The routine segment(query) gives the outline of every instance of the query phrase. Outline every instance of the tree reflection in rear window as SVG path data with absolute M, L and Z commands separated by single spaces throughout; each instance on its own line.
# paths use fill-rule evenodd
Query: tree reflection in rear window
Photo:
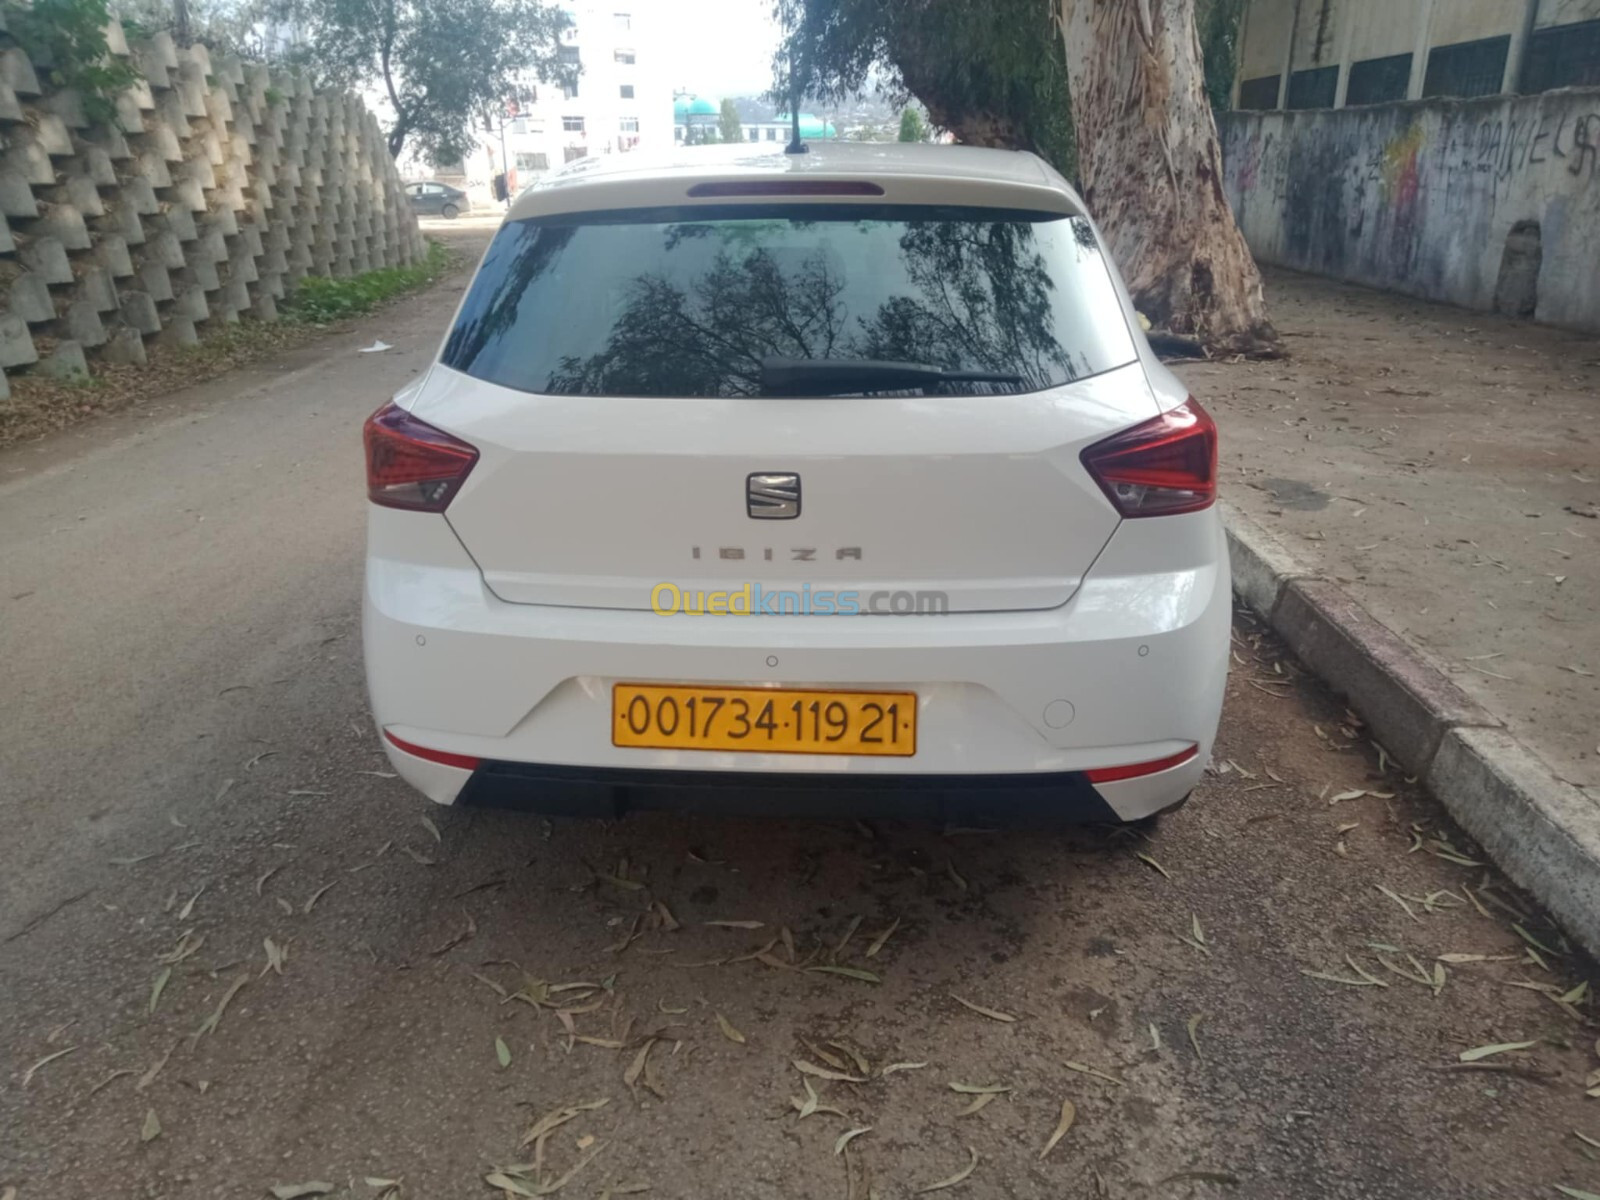
M 730 397 L 760 395 L 763 358 L 865 359 L 915 362 L 952 370 L 1015 373 L 1022 384 L 943 382 L 932 386 L 945 395 L 1006 393 L 1050 388 L 1124 365 L 1137 356 L 1107 264 L 1085 218 L 992 209 L 808 204 L 635 210 L 513 221 L 496 234 L 446 344 L 441 361 L 471 376 L 530 393 L 597 396 Z

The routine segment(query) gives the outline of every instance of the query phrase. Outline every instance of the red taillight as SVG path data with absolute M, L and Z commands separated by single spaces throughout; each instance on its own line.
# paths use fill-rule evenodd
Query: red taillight
M 1081 461 L 1124 518 L 1183 513 L 1204 509 L 1214 503 L 1216 491 L 1217 429 L 1210 416 L 1192 397 L 1183 404 L 1151 420 L 1096 443 L 1082 452 Z
M 383 734 L 388 741 L 403 752 L 425 760 L 447 766 L 471 770 L 476 770 L 480 763 L 480 759 L 474 756 L 464 755 L 422 747 L 399 738 L 386 729 Z
M 476 448 L 418 419 L 391 402 L 373 413 L 366 421 L 363 432 L 365 446 L 369 500 L 388 507 L 428 512 L 443 512 L 465 480 L 480 455 Z
M 1186 763 L 1196 756 L 1198 748 L 1195 744 L 1178 753 L 1156 760 L 1105 768 L 1091 769 L 1084 773 L 1091 784 L 1114 782 L 1158 773 Z

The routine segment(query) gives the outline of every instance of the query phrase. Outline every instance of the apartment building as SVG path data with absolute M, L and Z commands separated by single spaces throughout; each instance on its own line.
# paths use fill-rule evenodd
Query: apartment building
M 499 131 L 483 138 L 494 174 L 509 164 L 515 188 L 526 186 L 541 173 L 582 157 L 625 153 L 642 146 L 669 146 L 672 142 L 672 92 L 666 63 L 650 52 L 661 42 L 652 33 L 666 15 L 664 0 L 580 0 L 563 6 L 572 22 L 559 49 L 563 60 L 581 68 L 575 86 L 561 86 L 530 79 L 508 105 L 501 149 Z

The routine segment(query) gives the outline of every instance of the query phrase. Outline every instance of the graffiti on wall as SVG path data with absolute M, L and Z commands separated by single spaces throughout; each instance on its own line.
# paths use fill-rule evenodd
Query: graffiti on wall
M 1600 109 L 1575 115 L 1564 113 L 1522 117 L 1504 115 L 1454 129 L 1445 155 L 1454 167 L 1492 176 L 1498 183 L 1522 172 L 1552 163 L 1587 185 L 1600 178 Z
M 1460 101 L 1424 101 L 1338 110 L 1226 114 L 1221 121 L 1228 194 L 1250 246 L 1262 260 L 1483 308 L 1492 307 L 1508 239 L 1518 228 L 1542 228 L 1544 261 L 1560 268 L 1540 275 L 1539 318 L 1600 328 L 1600 275 L 1575 267 L 1600 255 L 1600 92 L 1586 89 L 1532 96 Z

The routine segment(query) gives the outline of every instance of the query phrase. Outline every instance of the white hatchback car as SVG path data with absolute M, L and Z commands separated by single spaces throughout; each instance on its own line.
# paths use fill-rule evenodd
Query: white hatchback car
M 1060 176 L 1029 153 L 922 145 L 823 144 L 802 155 L 731 145 L 579 161 L 521 194 L 488 249 L 432 369 L 368 419 L 365 435 L 370 503 L 364 645 L 372 706 L 394 769 L 433 800 L 607 816 L 634 807 L 721 807 L 788 814 L 874 813 L 966 822 L 1023 816 L 1112 821 L 1141 819 L 1181 803 L 1199 780 L 1218 726 L 1228 659 L 1231 579 L 1215 501 L 1217 436 L 1212 420 L 1150 352 L 1123 284 L 1080 200 Z

